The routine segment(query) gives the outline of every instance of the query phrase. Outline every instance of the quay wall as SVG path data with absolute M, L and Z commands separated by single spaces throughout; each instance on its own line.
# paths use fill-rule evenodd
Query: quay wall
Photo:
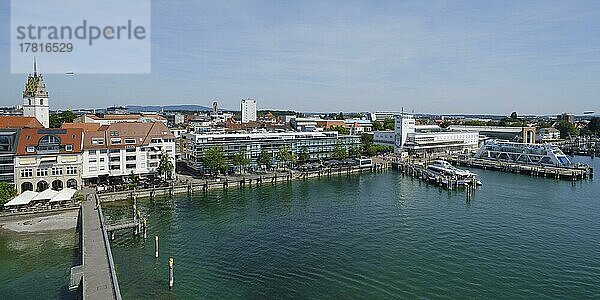
M 213 180 L 194 180 L 188 183 L 153 188 L 129 190 L 116 192 L 99 193 L 98 196 L 101 202 L 106 202 L 145 198 L 152 198 L 158 196 L 172 196 L 176 194 L 192 194 L 198 191 L 206 192 L 210 190 L 259 186 L 266 184 L 274 184 L 284 182 L 289 182 L 295 180 L 302 180 L 312 178 L 347 175 L 365 172 L 378 172 L 389 168 L 392 165 L 384 161 L 384 163 L 362 168 L 355 166 L 329 168 L 317 171 L 279 173 L 238 177 L 223 179 L 219 181 Z

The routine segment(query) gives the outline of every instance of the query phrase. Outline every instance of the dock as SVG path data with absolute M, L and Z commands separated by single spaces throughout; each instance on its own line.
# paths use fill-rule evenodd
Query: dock
M 473 177 L 469 178 L 459 178 L 455 176 L 451 176 L 446 174 L 442 174 L 427 169 L 426 167 L 427 163 L 419 161 L 405 161 L 400 160 L 392 162 L 392 169 L 396 170 L 404 174 L 449 190 L 464 188 L 469 192 L 477 188 L 477 179 Z
M 81 298 L 86 299 L 121 299 L 120 291 L 115 271 L 114 263 L 107 232 L 105 226 L 104 218 L 98 197 L 92 190 L 89 189 L 83 193 L 86 200 L 82 202 L 79 222 L 80 230 L 82 265 L 71 268 L 71 289 L 77 289 Z
M 444 159 L 456 165 L 507 172 L 535 176 L 576 181 L 593 177 L 593 170 L 592 166 L 582 165 L 575 167 L 564 167 L 540 165 L 524 164 L 502 161 L 483 159 L 471 157 L 451 156 L 444 158 Z

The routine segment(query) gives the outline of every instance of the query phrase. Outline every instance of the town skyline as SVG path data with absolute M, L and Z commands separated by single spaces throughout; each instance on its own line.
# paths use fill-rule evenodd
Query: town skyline
M 205 106 L 216 100 L 226 109 L 236 110 L 242 98 L 255 98 L 260 109 L 308 111 L 394 111 L 403 107 L 410 111 L 437 114 L 492 114 L 505 115 L 517 110 L 521 114 L 552 114 L 568 112 L 578 115 L 586 111 L 599 111 L 600 85 L 595 79 L 600 75 L 599 51 L 600 47 L 600 4 L 593 2 L 566 3 L 554 2 L 505 3 L 482 5 L 474 3 L 363 2 L 337 3 L 308 2 L 291 4 L 239 3 L 235 5 L 212 3 L 177 5 L 153 1 L 152 74 L 110 75 L 76 74 L 72 76 L 51 74 L 43 75 L 52 91 L 50 96 L 54 109 L 78 108 L 87 103 L 97 103 L 99 108 L 117 104 L 140 105 L 198 104 Z M 0 106 L 11 106 L 19 103 L 26 74 L 10 74 L 8 59 L 0 62 Z M 9 31 L 9 1 L 0 4 L 0 29 Z M 9 57 L 8 37 L 0 36 L 0 52 Z M 40 73 L 44 74 L 44 61 L 39 61 Z

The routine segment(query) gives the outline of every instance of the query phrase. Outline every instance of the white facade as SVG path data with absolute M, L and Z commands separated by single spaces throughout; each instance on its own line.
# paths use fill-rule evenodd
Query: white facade
M 473 150 L 477 149 L 479 142 L 479 136 L 478 132 L 458 131 L 445 130 L 437 126 L 425 125 L 415 125 L 415 119 L 410 115 L 402 114 L 395 117 L 395 131 L 375 131 L 373 139 L 375 144 L 389 146 L 394 146 L 396 154 L 403 151 L 416 152 L 461 152 L 467 150 Z
M 412 115 L 402 114 L 395 116 L 395 124 L 396 144 L 396 148 L 402 149 L 406 142 L 409 135 L 415 133 L 415 120 Z
M 241 109 L 242 123 L 247 123 L 250 121 L 256 121 L 257 119 L 257 109 L 256 100 L 252 99 L 242 99 L 241 102 Z
M 23 94 L 23 116 L 31 117 L 35 117 L 45 128 L 49 128 L 49 107 L 48 94 L 42 75 L 37 73 L 37 67 L 34 62 L 34 71 L 33 75 L 29 75 Z
M 126 176 L 132 173 L 139 175 L 144 175 L 156 172 L 159 164 L 162 151 L 166 152 L 172 160 L 173 167 L 175 165 L 175 141 L 172 139 L 164 139 L 157 138 L 147 145 L 138 146 L 127 148 L 111 148 L 91 149 L 83 151 L 83 173 L 82 177 L 84 180 L 104 176 Z

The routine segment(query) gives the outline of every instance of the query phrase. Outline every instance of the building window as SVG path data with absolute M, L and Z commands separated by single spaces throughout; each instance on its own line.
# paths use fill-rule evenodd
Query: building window
M 122 143 L 122 142 L 120 138 L 112 138 L 111 140 L 111 144 L 113 145 L 117 145 Z
M 104 145 L 104 139 L 102 138 L 92 138 L 92 144 L 97 145 Z
M 69 175 L 73 175 L 77 174 L 77 167 L 73 166 L 67 166 L 66 169 L 66 174 Z
M 33 170 L 31 169 L 22 169 L 20 172 L 21 177 L 24 178 L 32 178 L 33 176 Z
M 100 152 L 100 154 L 105 154 L 109 151 L 106 149 L 101 149 Z
M 36 174 L 39 177 L 47 177 L 48 175 L 48 169 L 46 168 L 39 168 L 41 169 L 37 169 Z
M 41 138 L 38 142 L 38 150 L 43 151 L 58 151 L 60 146 L 60 140 L 57 136 L 53 135 L 46 135 Z
M 31 153 L 35 152 L 35 147 L 33 146 L 29 146 L 26 148 L 26 152 Z
M 95 157 L 90 157 L 89 160 L 90 163 L 95 163 L 97 160 L 97 158 Z
M 110 136 L 119 136 L 119 135 L 118 131 L 111 131 L 110 134 Z
M 125 143 L 128 144 L 135 144 L 135 139 L 125 139 Z
M 51 175 L 54 176 L 58 176 L 63 174 L 63 169 L 60 167 L 53 167 L 51 170 Z
M 40 105 L 43 105 L 43 99 L 40 99 Z
M 96 172 L 97 171 L 97 167 L 95 166 L 89 166 L 89 171 L 92 172 Z
M 67 151 L 73 151 L 73 145 L 69 145 L 71 144 L 67 145 L 66 144 L 65 149 Z
M 88 151 L 89 155 L 96 155 L 97 151 L 95 150 L 90 150 Z

